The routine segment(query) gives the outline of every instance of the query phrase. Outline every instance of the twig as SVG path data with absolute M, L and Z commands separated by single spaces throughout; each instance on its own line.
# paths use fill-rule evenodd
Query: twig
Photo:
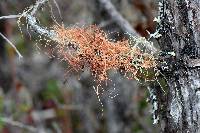
M 31 17 L 32 16 L 36 14 L 36 12 L 41 5 L 49 1 L 47 0 L 38 0 L 34 6 L 32 7 L 32 11 L 30 13 Z
M 12 42 L 6 37 L 1 33 L 0 32 L 0 36 L 5 40 L 13 47 L 17 54 L 18 54 L 19 58 L 22 58 L 23 57 L 20 53 Z M 10 15 L 6 16 L 2 16 L 1 15 L 0 20 L 3 19 L 15 19 L 20 17 L 22 15 Z
M 8 39 L 0 32 L 0 36 L 8 42 L 14 49 L 17 53 L 20 59 L 21 58 L 23 57 L 20 53 L 12 42 Z
M 20 17 L 22 15 L 10 15 L 6 16 L 2 16 L 1 15 L 0 20 L 3 19 L 15 19 Z
M 6 123 L 6 124 L 10 124 L 10 125 L 14 126 L 28 130 L 32 132 L 37 132 L 37 128 L 27 125 L 26 125 L 22 123 L 17 121 L 13 121 L 12 119 L 4 117 L 0 117 L 0 121 Z
M 61 19 L 63 24 L 63 19 L 60 8 L 56 0 L 53 0 L 54 4 L 55 4 L 59 14 L 59 15 Z
M 98 0 L 102 6 L 103 6 L 106 11 L 110 16 L 113 21 L 114 21 L 120 26 L 123 31 L 127 32 L 132 35 L 135 36 L 140 36 L 132 27 L 130 23 L 119 13 L 111 2 L 110 0 Z M 153 45 L 148 45 L 145 47 L 153 52 L 151 53 L 155 53 L 157 51 L 157 47 L 156 49 Z

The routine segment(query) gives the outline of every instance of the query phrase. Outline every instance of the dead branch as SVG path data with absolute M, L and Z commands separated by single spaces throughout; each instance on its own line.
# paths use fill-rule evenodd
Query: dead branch
M 118 24 L 121 28 L 122 30 L 134 36 L 140 36 L 132 27 L 130 23 L 119 13 L 111 2 L 110 0 L 98 0 L 102 6 L 103 6 L 106 11 L 110 16 L 112 20 Z M 148 50 L 152 51 L 152 53 L 155 53 L 157 51 L 157 47 L 156 49 L 153 45 L 146 45 L 146 46 Z
M 14 49 L 17 53 L 20 59 L 21 58 L 23 57 L 19 51 L 17 49 L 14 44 L 1 33 L 0 32 L 0 36 L 8 42 Z

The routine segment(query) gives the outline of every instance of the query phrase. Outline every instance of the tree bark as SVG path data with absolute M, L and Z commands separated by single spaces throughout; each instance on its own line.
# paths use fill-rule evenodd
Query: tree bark
M 162 131 L 165 133 L 199 133 L 200 131 L 200 66 L 197 64 L 195 65 L 199 59 L 200 55 L 199 51 L 200 41 L 200 27 L 199 23 L 200 19 L 200 13 L 199 9 L 200 5 L 200 0 L 163 0 L 159 3 L 160 7 L 160 17 L 161 21 L 158 27 L 159 32 L 162 36 L 158 40 L 160 47 L 164 54 L 162 58 L 160 70 L 165 77 L 167 81 L 168 88 L 166 93 L 157 92 L 156 96 L 157 94 L 160 109 L 159 114 L 160 114 Z M 170 55 L 166 54 L 169 52 L 174 52 L 175 56 Z

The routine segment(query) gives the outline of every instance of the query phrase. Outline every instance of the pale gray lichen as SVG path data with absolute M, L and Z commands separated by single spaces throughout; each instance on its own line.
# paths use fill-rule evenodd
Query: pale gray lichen
M 47 28 L 39 26 L 36 21 L 36 18 L 30 15 L 27 15 L 27 19 L 28 23 L 30 26 L 32 28 L 36 31 L 34 32 L 40 33 L 38 34 L 43 35 L 52 39 L 56 37 L 56 33 L 52 30 L 48 30 Z
M 182 110 L 181 106 L 178 100 L 176 99 L 178 98 L 173 98 L 170 106 L 170 114 L 174 120 L 175 123 L 179 123 L 178 122 L 181 116 Z
M 158 103 L 156 95 L 154 93 L 153 88 L 152 90 L 149 86 L 148 88 L 150 95 L 150 100 L 153 106 L 152 107 L 152 113 L 153 117 L 152 115 L 153 119 L 153 124 L 157 124 L 159 120 L 159 118 L 157 114 L 156 113 L 158 109 Z
M 163 35 L 158 32 L 160 32 L 160 28 L 157 28 L 155 32 L 154 33 L 150 33 L 148 30 L 147 33 L 149 34 L 149 38 L 155 38 L 155 39 L 160 37 Z M 162 15 L 160 12 L 159 15 L 156 17 L 155 17 L 153 21 L 154 21 L 155 23 L 156 21 L 159 26 L 161 22 Z M 160 2 L 159 3 L 159 11 L 163 10 L 162 9 L 163 4 Z
M 161 29 L 157 29 L 154 33 L 149 33 L 151 32 L 147 31 L 150 37 L 148 38 L 158 38 L 162 36 L 159 32 L 160 30 Z

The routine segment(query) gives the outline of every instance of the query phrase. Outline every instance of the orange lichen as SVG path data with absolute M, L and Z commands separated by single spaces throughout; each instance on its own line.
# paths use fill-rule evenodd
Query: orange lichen
M 52 27 L 57 34 L 56 42 L 57 40 L 58 45 L 56 45 L 57 53 L 61 58 L 62 60 L 67 61 L 76 71 L 81 70 L 86 67 L 88 67 L 94 76 L 100 81 L 107 80 L 108 78 L 107 71 L 113 69 L 122 70 L 126 73 L 130 73 L 132 79 L 137 75 L 138 70 L 142 68 L 147 69 L 154 67 L 156 64 L 154 58 L 151 54 L 145 53 L 138 47 L 130 44 L 130 39 L 125 39 L 121 41 L 110 41 L 107 34 L 102 30 L 93 24 L 92 26 L 82 27 L 76 27 L 66 28 L 59 26 Z

